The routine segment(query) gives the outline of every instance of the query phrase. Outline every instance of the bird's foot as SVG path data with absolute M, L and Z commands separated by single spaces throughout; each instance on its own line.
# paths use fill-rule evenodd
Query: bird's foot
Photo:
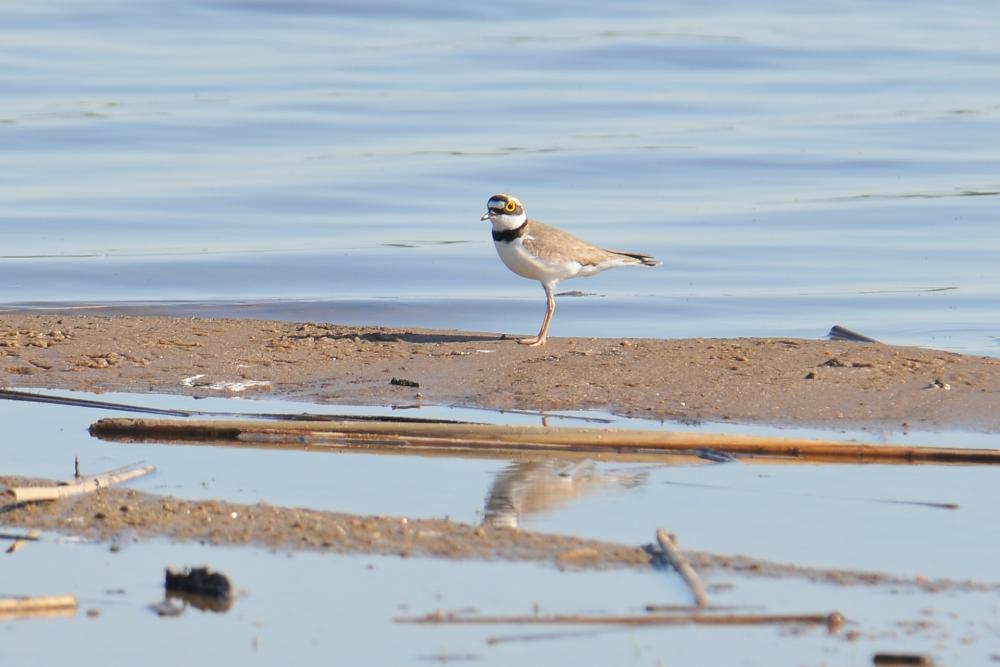
M 520 344 L 533 347 L 538 346 L 544 345 L 547 339 L 546 337 L 535 336 L 529 338 L 519 339 L 518 342 Z

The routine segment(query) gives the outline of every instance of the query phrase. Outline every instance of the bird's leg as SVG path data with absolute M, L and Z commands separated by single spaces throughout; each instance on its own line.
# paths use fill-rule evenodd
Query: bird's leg
M 545 291 L 547 299 L 547 305 L 546 310 L 538 336 L 522 339 L 517 342 L 524 345 L 533 346 L 539 346 L 544 345 L 547 339 L 547 332 L 553 315 L 555 310 L 555 302 L 552 285 L 543 282 L 543 287 Z

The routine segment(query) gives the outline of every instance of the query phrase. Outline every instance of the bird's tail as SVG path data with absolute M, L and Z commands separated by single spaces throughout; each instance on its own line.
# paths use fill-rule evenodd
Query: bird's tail
M 655 267 L 661 265 L 661 262 L 651 255 L 613 250 L 608 250 L 608 252 L 625 257 L 628 257 L 638 261 L 643 266 Z

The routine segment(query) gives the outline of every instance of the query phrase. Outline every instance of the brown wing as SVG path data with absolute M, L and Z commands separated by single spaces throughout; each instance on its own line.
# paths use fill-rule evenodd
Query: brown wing
M 528 220 L 526 233 L 522 238 L 523 245 L 545 262 L 560 263 L 572 259 L 585 266 L 597 266 L 614 260 L 623 261 L 633 260 L 637 264 L 655 266 L 660 263 L 649 255 L 601 249 L 588 243 L 566 232 L 534 220 Z
M 619 256 L 589 244 L 568 233 L 534 220 L 529 220 L 526 233 L 522 238 L 523 244 L 534 254 L 544 261 L 554 263 L 560 263 L 568 261 L 576 261 L 583 265 L 596 265 L 606 262 Z

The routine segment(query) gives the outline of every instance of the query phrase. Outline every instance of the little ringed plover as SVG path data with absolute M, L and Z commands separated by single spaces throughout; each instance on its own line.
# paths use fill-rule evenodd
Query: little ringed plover
M 487 201 L 487 211 L 480 219 L 492 223 L 492 237 L 501 260 L 511 271 L 523 277 L 540 281 L 546 293 L 547 307 L 538 336 L 518 340 L 522 345 L 537 346 L 545 344 L 550 323 L 555 309 L 554 288 L 559 281 L 582 276 L 590 276 L 610 268 L 625 266 L 657 266 L 661 263 L 650 255 L 602 249 L 591 245 L 567 233 L 526 217 L 523 205 L 517 198 L 507 194 L 496 194 Z

